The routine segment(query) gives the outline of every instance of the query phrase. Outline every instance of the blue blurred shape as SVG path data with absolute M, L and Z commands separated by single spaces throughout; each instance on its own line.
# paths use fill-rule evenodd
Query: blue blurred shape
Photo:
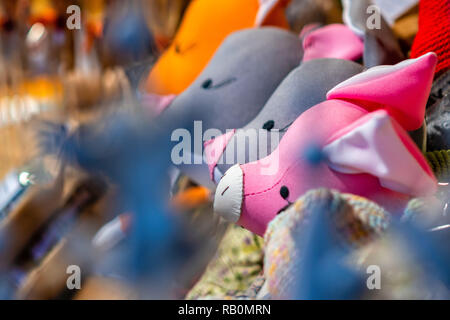
M 330 200 L 324 204 L 319 202 L 314 205 L 313 212 L 308 230 L 302 236 L 305 244 L 300 253 L 300 265 L 298 279 L 297 292 L 293 299 L 306 300 L 315 300 L 356 299 L 365 287 L 365 280 L 361 274 L 345 265 L 345 259 L 348 253 L 347 249 L 336 241 L 336 228 L 333 224 L 332 214 L 339 210 L 336 206 L 339 202 Z

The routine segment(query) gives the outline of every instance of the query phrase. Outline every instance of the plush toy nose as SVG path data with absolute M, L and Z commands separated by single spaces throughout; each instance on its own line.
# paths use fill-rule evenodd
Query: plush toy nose
M 221 179 L 216 189 L 214 204 L 214 211 L 225 219 L 230 222 L 235 223 L 240 219 L 243 199 L 243 172 L 239 164 L 237 164 L 230 168 Z

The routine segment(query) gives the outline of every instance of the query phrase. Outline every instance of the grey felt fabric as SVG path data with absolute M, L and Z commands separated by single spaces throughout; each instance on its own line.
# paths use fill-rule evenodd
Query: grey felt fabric
M 244 149 L 240 143 L 245 141 L 250 129 L 280 130 L 280 139 L 288 129 L 290 125 L 304 112 L 315 105 L 326 100 L 326 95 L 328 91 L 341 82 L 363 71 L 363 67 L 356 63 L 350 61 L 338 59 L 318 59 L 305 62 L 300 66 L 292 71 L 280 85 L 256 118 L 242 128 L 244 130 L 238 130 L 231 140 L 227 147 L 231 148 L 234 147 L 234 152 L 227 151 L 235 156 L 232 158 L 227 156 L 226 150 L 218 166 L 219 170 L 223 173 L 234 164 L 241 162 L 243 158 L 247 162 L 258 160 L 262 154 L 262 156 L 270 154 L 278 145 L 277 140 L 272 140 L 268 138 L 266 150 L 258 150 L 247 141 Z M 257 134 L 257 146 L 261 143 Z M 264 148 L 264 143 L 260 145 Z
M 161 121 L 173 125 L 182 122 L 198 120 L 202 121 L 203 130 L 214 128 L 223 131 L 228 128 L 238 128 L 246 124 L 254 118 L 265 104 L 273 92 L 290 71 L 300 64 L 303 54 L 302 45 L 297 35 L 280 29 L 267 27 L 268 28 L 248 29 L 234 33 L 227 38 L 216 52 L 207 66 L 191 86 L 176 98 L 162 116 Z M 192 132 L 193 126 L 185 128 Z
M 365 67 L 368 68 L 379 65 L 393 65 L 405 59 L 399 44 L 390 27 L 382 16 L 380 20 L 380 28 L 369 29 L 367 21 L 371 22 L 370 18 L 374 13 L 371 11 L 367 12 L 368 7 L 374 4 L 371 0 L 342 0 L 345 8 L 344 15 L 344 20 L 350 25 L 357 29 L 358 33 L 363 36 L 364 44 L 364 54 L 363 59 Z
M 191 86 L 176 98 L 158 120 L 159 124 L 173 132 L 177 129 L 183 128 L 189 132 L 192 138 L 192 145 L 189 163 L 177 164 L 178 169 L 196 182 L 211 188 L 215 187 L 209 177 L 208 168 L 205 162 L 198 164 L 194 160 L 203 157 L 203 143 L 198 149 L 198 133 L 194 132 L 194 121 L 201 121 L 201 134 L 210 129 L 217 129 L 224 133 L 227 128 L 239 128 L 251 121 L 259 112 L 284 78 L 295 68 L 300 64 L 303 57 L 302 43 L 296 34 L 276 28 L 264 27 L 243 30 L 232 34 L 220 46 L 207 66 Z M 182 141 L 173 141 L 170 136 L 166 139 L 174 147 Z

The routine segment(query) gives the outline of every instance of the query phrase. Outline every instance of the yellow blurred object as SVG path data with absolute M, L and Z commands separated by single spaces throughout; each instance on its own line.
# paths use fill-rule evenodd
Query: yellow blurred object
M 89 34 L 96 37 L 101 37 L 103 30 L 103 25 L 104 15 L 105 9 L 104 0 L 83 0 L 83 12 L 85 16 L 86 20 L 86 24 Z
M 223 40 L 231 33 L 242 29 L 254 27 L 261 9 L 259 0 L 197 0 L 191 2 L 186 12 L 180 27 L 172 44 L 161 57 L 153 68 L 146 83 L 146 91 L 162 95 L 178 94 L 185 90 L 195 79 L 199 75 Z M 261 24 L 277 26 L 288 29 L 288 23 L 284 14 L 284 10 L 289 1 L 279 0 L 273 8 L 262 16 Z
M 418 13 L 418 8 L 416 7 L 407 14 L 397 20 L 393 27 L 393 31 L 396 36 L 404 43 L 406 47 L 410 48 L 418 31 L 418 22 L 419 18 Z
M 35 98 L 40 99 L 52 98 L 59 97 L 62 92 L 62 85 L 60 81 L 56 78 L 52 78 L 45 76 L 42 76 L 26 81 L 22 84 L 22 88 L 20 90 L 29 95 Z
M 124 282 L 117 279 L 109 278 L 95 277 L 91 277 L 84 282 L 82 289 L 75 295 L 74 300 L 123 300 L 134 299 L 139 298 L 134 288 L 130 287 Z
M 30 7 L 30 15 L 31 23 L 41 22 L 45 24 L 51 23 L 55 21 L 57 16 L 57 12 L 53 7 L 51 0 L 31 0 Z
M 199 186 L 200 187 L 191 187 L 186 190 L 182 191 L 174 196 L 172 200 L 173 205 L 178 209 L 183 210 L 190 210 L 207 203 L 210 201 L 210 192 L 207 188 Z
M 61 105 L 62 99 L 62 84 L 57 77 L 40 76 L 35 78 L 28 78 L 14 87 L 3 86 L 0 91 L 0 143 L 2 147 L 0 150 L 0 179 L 12 170 L 22 165 L 37 155 L 37 146 L 34 133 L 30 122 L 36 115 L 51 112 Z

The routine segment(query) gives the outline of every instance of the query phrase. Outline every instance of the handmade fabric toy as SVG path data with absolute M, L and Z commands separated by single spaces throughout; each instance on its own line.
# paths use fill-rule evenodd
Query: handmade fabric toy
M 401 50 L 400 46 L 391 29 L 381 14 L 378 22 L 373 15 L 381 13 L 370 8 L 374 3 L 370 0 L 341 0 L 344 8 L 343 17 L 344 22 L 349 26 L 352 31 L 364 40 L 364 65 L 368 68 L 379 65 L 388 65 L 395 64 L 403 60 L 404 56 Z
M 427 52 L 434 51 L 438 57 L 438 63 L 436 69 L 436 74 L 439 76 L 450 68 L 450 0 L 420 0 L 419 7 L 419 29 L 413 44 L 411 51 L 411 57 L 415 58 Z
M 433 194 L 436 190 L 437 182 L 425 159 L 404 130 L 418 129 L 423 123 L 426 103 L 430 90 L 437 58 L 435 54 L 430 53 L 416 59 L 405 61 L 394 66 L 384 66 L 372 68 L 341 83 L 328 93 L 327 100 L 306 111 L 293 123 L 275 151 L 271 155 L 256 162 L 234 166 L 227 171 L 217 187 L 214 206 L 216 212 L 228 220 L 239 224 L 260 235 L 264 233 L 267 223 L 299 196 L 312 188 L 325 187 L 366 197 L 393 212 L 403 208 L 410 197 Z
M 343 25 L 334 24 L 319 28 L 312 26 L 306 26 L 302 32 L 304 50 L 303 65 L 292 72 L 283 82 L 256 118 L 240 130 L 233 129 L 222 136 L 205 143 L 205 152 L 211 179 L 217 183 L 225 171 L 238 162 L 242 164 L 257 160 L 273 151 L 278 146 L 278 140 L 272 138 L 262 145 L 260 139 L 265 139 L 255 130 L 262 129 L 276 133 L 281 138 L 292 123 L 300 114 L 316 104 L 325 100 L 326 92 L 342 81 L 362 71 L 362 68 L 347 61 L 329 61 L 321 60 L 309 65 L 307 61 L 317 58 L 334 57 L 350 60 L 358 60 L 363 54 L 370 55 L 367 51 L 377 50 L 381 53 L 389 53 L 384 46 L 376 47 L 365 45 L 350 29 Z M 425 135 L 423 127 L 410 133 L 417 145 L 422 149 L 425 143 L 424 139 Z M 386 61 L 381 54 L 369 58 L 370 64 L 378 64 Z M 245 142 L 250 129 L 254 130 L 254 141 L 252 146 Z M 393 43 L 397 44 L 393 36 L 389 33 Z M 365 41 L 372 41 L 371 37 L 365 37 Z M 355 11 L 357 13 L 362 9 L 358 7 Z M 397 61 L 402 56 L 398 55 Z
M 187 90 L 177 97 L 159 97 L 160 104 L 151 103 L 146 105 L 158 106 L 156 112 L 166 109 L 158 120 L 174 130 L 181 128 L 186 129 L 194 138 L 196 133 L 194 121 L 201 121 L 201 128 L 196 130 L 203 132 L 212 128 L 216 131 L 205 137 L 205 142 L 230 128 L 239 128 L 253 120 L 280 83 L 293 68 L 299 65 L 302 55 L 299 38 L 287 32 L 272 28 L 246 30 L 234 33 L 224 42 L 200 76 Z M 363 43 L 344 25 L 331 25 L 312 32 L 305 37 L 304 48 L 308 60 L 326 56 L 351 59 L 362 56 Z M 211 188 L 215 187 L 208 175 L 208 168 L 203 159 L 203 148 L 201 144 L 192 155 L 183 155 L 187 160 L 179 168 L 195 181 Z M 331 77 L 318 87 L 330 82 L 329 88 L 346 78 Z M 316 94 L 316 103 L 323 101 L 326 91 L 321 89 L 322 94 Z M 192 121 L 188 127 L 180 127 L 179 123 L 187 119 Z M 314 85 L 318 83 L 311 81 L 309 88 L 315 92 Z M 311 75 L 318 71 L 310 69 Z M 345 76 L 349 78 L 355 72 Z M 344 38 L 337 38 L 338 33 Z M 335 39 L 342 39 L 338 43 Z M 268 65 L 265 61 L 272 61 Z M 311 95 L 310 91 L 304 95 Z M 316 66 L 321 69 L 326 67 Z
M 261 28 L 259 29 L 248 29 L 234 33 L 225 40 L 207 66 L 195 81 L 182 93 L 174 98 L 170 105 L 159 118 L 160 123 L 167 121 L 177 126 L 177 119 L 191 120 L 198 120 L 191 115 L 201 116 L 203 129 L 213 128 L 223 130 L 235 126 L 240 127 L 252 119 L 259 111 L 279 84 L 293 68 L 299 65 L 303 54 L 300 41 L 297 36 L 289 32 L 274 28 Z
M 235 31 L 256 26 L 268 25 L 277 26 L 287 29 L 288 25 L 284 15 L 284 9 L 289 1 L 285 0 L 196 0 L 191 2 L 186 12 L 179 29 L 172 44 L 162 56 L 151 71 L 146 83 L 146 92 L 164 95 L 181 93 L 193 82 L 204 68 L 218 47 L 228 35 Z
M 224 135 L 205 143 L 205 154 L 210 170 L 211 178 L 218 184 L 222 174 L 234 164 L 255 161 L 266 155 L 270 154 L 278 145 L 278 139 L 268 139 L 267 143 L 263 141 L 264 137 L 259 130 L 267 130 L 267 134 L 272 138 L 271 132 L 281 138 L 295 119 L 301 114 L 313 106 L 326 100 L 326 93 L 339 83 L 363 71 L 363 67 L 355 62 L 338 59 L 318 59 L 305 62 L 290 73 L 283 81 L 258 115 L 249 123 L 241 129 L 230 131 Z M 252 145 L 245 144 L 246 137 L 251 133 L 255 133 Z M 267 148 L 263 150 L 264 142 Z
M 390 27 L 385 20 L 379 7 L 376 6 L 372 0 L 341 0 L 344 8 L 343 17 L 344 22 L 359 36 L 364 40 L 364 55 L 363 59 L 364 65 L 368 68 L 379 65 L 388 65 L 395 64 L 405 59 L 405 56 L 402 51 L 398 41 Z M 426 151 L 426 139 L 427 137 L 425 125 L 416 130 L 409 132 L 415 143 L 422 151 Z M 421 53 L 425 53 L 434 50 L 429 50 Z
M 156 97 L 157 103 L 143 101 L 143 105 L 153 114 L 163 113 L 158 117 L 158 123 L 174 132 L 179 129 L 190 134 L 189 138 L 196 137 L 202 139 L 203 134 L 209 129 L 214 129 L 223 132 L 228 128 L 238 128 L 246 124 L 256 116 L 280 83 L 289 73 L 293 69 L 299 65 L 303 55 L 301 43 L 298 37 L 294 34 L 277 28 L 267 27 L 240 31 L 229 36 L 223 43 L 202 73 L 183 93 L 177 96 L 168 96 Z M 203 146 L 201 141 L 198 149 L 185 151 L 191 154 L 183 154 L 183 159 L 188 158 L 186 166 L 180 166 L 181 170 L 194 179 L 197 183 L 214 186 L 210 181 L 206 164 L 202 164 Z M 202 127 L 194 132 L 196 120 Z M 154 99 L 153 95 L 148 95 L 144 99 Z

